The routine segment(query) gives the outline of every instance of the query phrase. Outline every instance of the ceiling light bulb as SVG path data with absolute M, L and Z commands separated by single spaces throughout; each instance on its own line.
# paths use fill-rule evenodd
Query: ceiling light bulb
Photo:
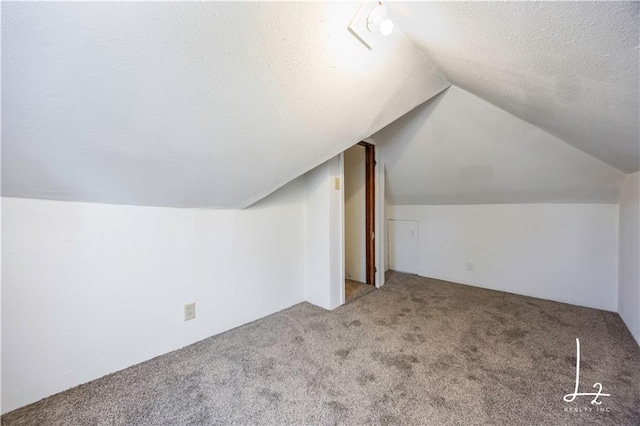
M 380 34 L 384 36 L 388 36 L 389 35 L 393 32 L 394 26 L 393 22 L 389 19 L 384 19 L 380 22 L 379 26 Z
M 371 32 L 375 34 L 379 34 L 384 36 L 388 36 L 392 33 L 394 26 L 393 22 L 388 18 L 388 14 L 385 6 L 381 4 L 372 9 L 367 18 L 367 29 Z

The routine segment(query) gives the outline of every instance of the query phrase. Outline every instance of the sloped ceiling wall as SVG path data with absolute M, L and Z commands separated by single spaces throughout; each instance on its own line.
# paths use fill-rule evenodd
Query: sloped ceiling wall
M 621 174 L 596 159 L 626 173 L 640 169 L 638 137 L 638 3 L 497 3 L 477 2 L 388 3 L 395 22 L 412 40 L 398 31 L 369 51 L 345 29 L 361 3 L 14 3 L 2 4 L 2 196 L 183 207 L 245 207 L 378 130 L 449 86 L 436 68 L 461 87 L 505 110 L 493 106 L 456 88 L 379 133 L 375 139 L 398 144 L 389 171 L 391 197 L 404 204 L 563 201 L 615 201 Z
M 372 136 L 380 150 L 380 156 L 385 164 L 387 181 L 385 189 L 387 202 L 396 205 L 463 204 L 560 202 L 617 202 L 624 174 L 603 162 L 583 152 L 552 135 L 492 105 L 470 93 L 454 86 Z
M 35 3 L 2 3 L 2 196 L 125 204 L 188 207 L 246 207 L 394 120 L 449 86 L 415 45 L 398 31 L 369 51 L 346 29 L 361 3 L 249 3 L 115 2 Z
M 640 170 L 639 124 L 639 21 L 640 2 L 528 2 L 391 2 L 387 4 L 395 21 L 424 51 L 437 67 L 452 83 L 533 124 L 620 170 L 628 173 Z

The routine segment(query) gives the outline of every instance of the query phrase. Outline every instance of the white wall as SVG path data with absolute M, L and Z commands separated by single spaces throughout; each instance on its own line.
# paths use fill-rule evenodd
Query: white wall
M 618 254 L 618 238 L 617 234 L 618 208 L 616 204 L 494 204 L 487 205 L 389 206 L 388 219 L 419 220 L 419 275 L 519 294 L 613 311 L 617 310 Z M 467 262 L 473 262 L 475 271 L 467 271 Z
M 192 343 L 304 301 L 304 180 L 298 179 L 247 210 L 196 210 L 2 198 L 2 410 L 6 412 L 39 399 Z M 197 319 L 187 322 L 183 321 L 183 304 L 196 301 Z
M 344 167 L 345 171 L 344 182 L 345 208 L 345 270 L 346 278 L 361 282 L 366 282 L 366 251 L 365 228 L 365 148 L 357 145 L 350 148 L 344 152 Z
M 0 323 L 0 414 L 4 413 L 3 409 L 2 400 L 2 370 L 1 366 L 3 365 L 2 360 L 2 333 L 1 320 Z M 2 308 L 3 304 L 2 299 L 2 279 L 3 275 L 2 260 L 2 244 L 0 244 L 0 321 L 2 317 Z M 3 241 L 2 236 L 2 225 L 1 227 L 2 219 L 2 206 L 3 200 L 0 196 L 0 242 Z M 0 12 L 0 20 L 1 18 L 1 10 Z
M 519 203 L 590 203 L 594 202 L 617 203 L 621 184 L 624 179 L 624 174 L 559 139 L 463 90 L 452 86 L 447 91 L 399 119 L 373 136 L 385 162 L 388 179 L 387 196 L 390 204 L 401 205 Z
M 386 225 L 387 221 L 386 216 L 386 181 L 386 168 L 384 163 L 381 158 L 380 150 L 376 148 L 376 167 L 377 171 L 376 176 L 376 209 L 375 221 L 376 243 L 375 257 L 376 267 L 376 286 L 379 288 L 385 284 L 386 280 L 385 273 L 387 269 L 386 251 L 387 239 Z
M 334 309 L 344 303 L 344 263 L 343 214 L 344 196 L 342 155 L 335 157 L 312 170 L 304 176 L 306 192 L 305 205 L 305 244 L 304 257 L 305 279 L 305 300 L 311 303 L 326 309 Z M 335 178 L 339 179 L 339 190 L 335 186 Z
M 639 204 L 640 182 L 640 173 L 627 175 L 621 196 L 619 211 L 620 236 L 619 241 L 619 313 L 625 322 L 638 343 L 640 344 L 640 208 Z

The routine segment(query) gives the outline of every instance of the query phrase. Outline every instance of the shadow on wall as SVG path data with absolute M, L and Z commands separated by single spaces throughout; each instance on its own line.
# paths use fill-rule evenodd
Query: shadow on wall
M 385 170 L 393 167 L 403 154 L 414 141 L 417 135 L 427 121 L 427 117 L 433 112 L 449 90 L 449 87 L 435 96 L 413 109 L 409 112 L 373 135 L 371 137 L 379 151 L 379 158 L 383 159 Z M 388 174 L 385 172 L 385 201 L 389 202 L 394 196 L 392 189 L 388 182 Z M 414 161 L 421 161 L 417 157 Z M 392 151 L 390 148 L 392 144 Z
M 366 214 L 365 179 L 366 172 L 365 165 L 365 148 L 359 145 L 355 145 L 344 152 L 344 193 L 345 197 L 344 212 L 345 230 L 344 228 L 345 242 L 345 274 L 347 278 L 360 282 L 366 282 L 366 267 L 365 218 Z
M 304 199 L 304 191 L 297 191 L 293 189 L 304 186 L 304 177 L 299 177 L 283 186 L 274 192 L 258 201 L 245 209 L 243 210 L 257 210 L 266 209 L 277 206 L 289 206 L 301 203 Z
M 381 157 L 387 166 L 390 200 L 399 205 L 512 203 L 614 203 L 618 200 L 620 185 L 624 174 L 581 151 L 571 145 L 459 88 L 452 87 L 432 101 L 411 112 L 372 137 L 380 146 Z

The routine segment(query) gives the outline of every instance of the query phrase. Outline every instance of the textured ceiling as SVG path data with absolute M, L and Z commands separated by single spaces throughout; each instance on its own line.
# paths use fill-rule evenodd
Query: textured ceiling
M 534 126 L 492 105 L 470 93 L 453 86 L 447 91 L 411 112 L 372 136 L 379 148 L 386 172 L 387 183 L 385 189 L 387 201 L 395 205 L 581 202 L 616 203 L 625 174 Z
M 6 196 L 126 204 L 189 207 L 245 207 L 393 121 L 448 86 L 422 52 L 398 31 L 369 51 L 346 29 L 361 3 L 69 2 L 2 2 L 2 195 Z
M 424 51 L 437 67 L 452 83 L 541 128 L 595 157 L 625 172 L 640 170 L 639 113 L 639 2 L 391 2 L 387 5 L 398 24 Z
M 399 150 L 390 152 L 390 192 L 399 203 L 582 201 L 615 202 L 621 174 L 596 158 L 624 172 L 639 170 L 638 17 L 639 3 L 546 2 L 388 3 L 393 19 L 411 40 L 398 31 L 369 51 L 346 29 L 361 3 L 154 3 L 114 2 L 36 3 L 6 2 L 2 4 L 2 196 L 183 207 L 246 207 L 279 187 L 378 130 L 449 86 L 434 65 L 454 83 L 512 114 L 507 113 L 457 88 L 377 134 L 396 139 Z

